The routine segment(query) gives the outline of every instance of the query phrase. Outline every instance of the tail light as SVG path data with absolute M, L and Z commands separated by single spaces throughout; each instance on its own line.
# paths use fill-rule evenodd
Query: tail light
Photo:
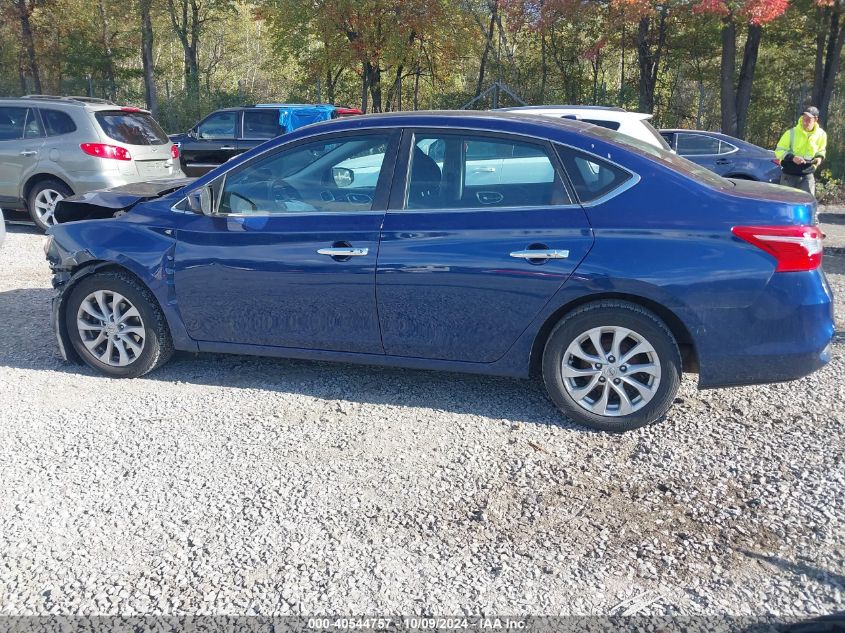
M 178 159 L 180 154 L 179 153 L 179 146 L 175 144 L 173 144 L 170 149 L 172 158 L 174 159 Z
M 101 158 L 112 159 L 126 161 L 131 161 L 132 157 L 128 150 L 122 147 L 98 143 L 82 143 L 80 147 L 82 151 L 89 155 Z
M 823 235 L 817 226 L 738 226 L 732 228 L 732 233 L 741 239 L 765 251 L 774 257 L 777 263 L 775 272 L 794 272 L 814 270 L 821 264 L 823 247 L 822 243 Z

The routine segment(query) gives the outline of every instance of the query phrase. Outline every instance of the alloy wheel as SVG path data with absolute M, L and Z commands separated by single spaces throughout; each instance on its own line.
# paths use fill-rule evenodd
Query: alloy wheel
M 604 326 L 590 329 L 575 338 L 565 351 L 561 365 L 563 384 L 570 397 L 580 406 L 590 412 L 601 416 L 616 417 L 628 415 L 641 409 L 653 399 L 660 385 L 661 375 L 660 360 L 652 344 L 643 336 L 628 328 L 616 326 Z
M 139 311 L 127 298 L 116 292 L 108 290 L 98 290 L 86 296 L 79 306 L 76 323 L 80 339 L 90 354 L 101 363 L 115 367 L 125 367 L 136 361 L 143 351 L 145 343 L 145 327 Z
M 34 201 L 35 211 L 38 217 L 44 225 L 48 226 L 57 224 L 55 217 L 55 209 L 57 203 L 65 198 L 63 194 L 53 189 L 48 188 L 39 192 L 35 197 Z

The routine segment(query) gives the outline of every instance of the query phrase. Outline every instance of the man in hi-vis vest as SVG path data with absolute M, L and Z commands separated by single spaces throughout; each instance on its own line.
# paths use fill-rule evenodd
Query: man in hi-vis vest
M 827 142 L 827 133 L 818 125 L 819 110 L 813 106 L 809 106 L 803 113 L 796 126 L 786 131 L 779 140 L 775 153 L 782 170 L 780 184 L 804 190 L 813 195 L 815 191 L 815 182 L 814 173 L 825 157 Z

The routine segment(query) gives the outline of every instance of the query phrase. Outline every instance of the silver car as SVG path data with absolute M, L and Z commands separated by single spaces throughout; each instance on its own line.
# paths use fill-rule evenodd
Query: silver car
M 28 211 L 34 222 L 43 229 L 55 222 L 54 211 L 58 201 L 71 195 L 142 181 L 182 177 L 177 147 L 147 111 L 136 108 L 118 106 L 103 100 L 81 97 L 28 96 L 15 99 L 0 99 L 0 209 L 9 210 Z

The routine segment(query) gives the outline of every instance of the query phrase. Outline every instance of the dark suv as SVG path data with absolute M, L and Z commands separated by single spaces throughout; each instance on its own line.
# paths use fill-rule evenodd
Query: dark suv
M 257 105 L 222 109 L 211 113 L 186 133 L 171 135 L 170 139 L 180 145 L 182 170 L 189 176 L 200 176 L 240 154 L 268 140 L 308 124 L 324 120 L 361 113 L 359 109 L 341 108 L 326 104 L 309 105 L 301 104 L 259 104 Z

